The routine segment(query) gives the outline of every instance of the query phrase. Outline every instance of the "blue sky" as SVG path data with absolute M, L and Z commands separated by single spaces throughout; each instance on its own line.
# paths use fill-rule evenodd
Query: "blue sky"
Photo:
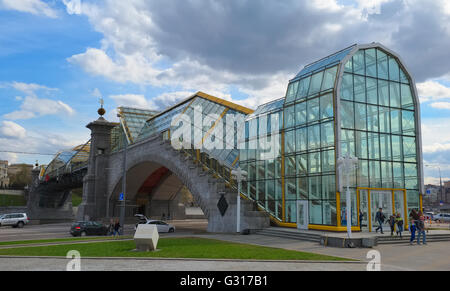
M 161 109 L 199 90 L 254 108 L 258 105 L 283 96 L 288 81 L 306 64 L 355 43 L 380 42 L 400 54 L 415 78 L 421 100 L 424 153 L 425 163 L 441 166 L 444 178 L 450 178 L 450 3 L 445 0 L 387 0 L 235 1 L 199 0 L 186 1 L 166 0 L 163 5 L 158 1 L 132 0 L 128 1 L 112 0 L 0 0 L 0 151 L 14 151 L 51 153 L 83 143 L 90 137 L 85 125 L 97 117 L 98 99 L 99 94 L 105 98 L 108 119 L 115 120 L 115 107 L 122 105 L 132 105 L 154 109 Z M 7 159 L 11 162 L 47 163 L 52 157 L 5 153 L 0 153 L 0 159 Z M 428 182 L 436 182 L 437 171 L 426 167 L 425 174 Z

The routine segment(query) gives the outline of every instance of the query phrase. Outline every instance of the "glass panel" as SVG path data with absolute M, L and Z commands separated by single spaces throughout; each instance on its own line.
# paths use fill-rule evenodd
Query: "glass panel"
M 355 103 L 355 123 L 356 129 L 363 130 L 367 130 L 367 113 L 366 104 L 363 104 Z
M 390 109 L 386 107 L 381 107 L 380 105 L 379 110 L 379 126 L 380 132 L 389 133 L 390 133 Z
M 327 94 L 325 95 L 320 97 L 320 119 L 324 119 L 333 117 L 334 116 L 333 105 L 333 95 L 331 94 Z
M 333 172 L 336 170 L 335 167 L 335 154 L 334 150 L 329 150 L 331 151 L 323 151 L 322 154 L 322 172 Z
M 368 150 L 367 137 L 367 133 L 365 132 L 356 131 L 356 156 L 359 158 L 367 159 L 368 157 Z
M 311 83 L 310 88 L 309 95 L 312 95 L 317 93 L 320 92 L 321 86 L 322 85 L 323 71 L 322 71 L 312 75 L 311 79 Z
M 297 95 L 296 100 L 300 100 L 304 98 L 308 95 L 308 93 L 311 77 L 307 77 L 305 78 L 304 78 L 299 81 L 299 85 Z
M 285 158 L 285 175 L 288 176 L 294 176 L 296 175 L 296 171 L 295 162 L 296 164 L 295 156 L 290 156 Z
M 393 187 L 395 188 L 399 188 L 401 189 L 405 187 L 404 182 L 403 165 L 402 163 L 394 162 L 393 163 L 393 174 L 394 180 Z
M 381 155 L 381 159 L 384 160 L 390 160 L 392 159 L 391 154 L 391 144 L 390 135 L 384 134 L 380 134 L 380 139 Z
M 400 110 L 392 109 L 391 112 L 391 133 L 400 134 L 402 129 L 401 128 L 401 124 L 402 120 L 400 117 Z
M 326 176 L 322 176 L 322 199 L 336 200 L 336 188 L 335 175 L 330 175 Z
M 306 102 L 302 102 L 295 105 L 296 119 L 296 125 L 299 125 L 306 124 L 307 120 Z
M 352 73 L 353 71 L 353 62 L 351 57 L 346 63 L 344 69 L 345 72 Z
M 390 105 L 389 98 L 389 83 L 386 81 L 382 80 L 378 80 L 378 89 L 379 101 L 379 105 L 388 106 Z
M 288 153 L 293 153 L 296 151 L 295 142 L 295 131 L 289 131 L 285 133 L 285 152 Z
M 395 82 L 390 82 L 390 106 L 393 107 L 401 107 L 400 87 L 400 84 Z
M 376 49 L 368 49 L 365 51 L 366 71 L 366 75 L 369 76 L 373 77 L 377 77 L 377 72 L 376 53 Z
M 301 178 L 297 178 L 298 193 L 298 197 L 301 199 L 308 199 L 308 187 L 307 182 L 308 178 L 304 177 L 299 177 Z
M 308 172 L 307 161 L 308 156 L 305 154 L 301 155 L 297 155 L 296 157 L 297 169 L 297 175 L 307 175 Z
M 351 156 L 355 156 L 355 144 L 354 131 L 350 130 L 341 130 L 341 148 L 342 154 L 344 157 L 347 153 Z
M 408 218 L 405 214 L 405 209 L 404 192 L 402 191 L 396 191 L 394 192 L 395 210 L 396 214 L 400 214 L 400 217 L 403 218 L 403 228 L 408 220 Z
M 291 179 L 286 179 L 286 199 L 288 200 L 292 200 L 297 199 L 296 188 L 296 179 L 294 178 L 289 178 Z
M 359 190 L 360 208 L 360 226 L 362 229 L 363 227 L 365 231 L 369 225 L 368 220 L 368 208 L 369 210 L 368 203 L 368 191 L 366 190 Z
M 405 187 L 408 189 L 418 189 L 417 169 L 417 164 L 404 163 L 405 185 Z
M 400 81 L 403 83 L 409 84 L 409 80 L 407 76 L 403 70 L 401 68 L 400 70 Z
M 366 160 L 359 160 L 359 163 L 357 171 L 358 185 L 358 186 L 363 187 L 369 187 L 369 180 L 368 161 Z
M 380 154 L 379 149 L 380 151 L 379 139 L 379 135 L 376 133 L 368 133 L 369 157 L 371 159 L 378 159 L 380 158 Z
M 378 100 L 377 83 L 377 79 L 371 78 L 366 78 L 366 83 L 367 99 L 367 103 L 374 104 L 378 104 Z
M 402 126 L 403 134 L 408 135 L 415 135 L 415 115 L 413 111 L 408 111 L 402 110 Z
M 337 217 L 336 206 L 336 201 L 334 200 L 335 201 L 329 200 L 331 201 L 322 201 L 323 205 L 323 224 L 327 225 L 336 226 L 337 224 L 337 220 L 336 222 Z
M 342 80 L 341 90 L 340 95 L 341 93 L 341 99 L 353 101 L 353 75 L 345 73 L 344 74 Z
M 362 102 L 366 103 L 366 90 L 365 77 L 356 75 L 354 77 L 354 97 L 355 101 Z
M 310 150 L 313 149 L 320 148 L 320 125 L 316 125 L 308 127 L 308 146 Z
M 402 106 L 403 108 L 411 106 L 414 104 L 410 86 L 402 84 L 401 87 L 401 98 Z
M 404 161 L 406 162 L 416 162 L 416 139 L 413 137 L 403 137 L 403 141 Z
M 309 198 L 310 200 L 317 199 L 321 199 L 322 186 L 321 183 L 321 178 L 320 176 L 316 176 L 314 177 L 310 177 L 308 178 L 309 194 Z
M 293 200 L 291 201 L 287 200 L 286 203 L 286 221 L 292 223 L 296 223 L 297 218 L 296 201 L 297 200 Z
M 329 89 L 334 88 L 334 85 L 336 77 L 337 70 L 337 66 L 330 68 L 325 71 L 324 78 L 322 86 L 321 91 L 324 91 Z
M 370 187 L 380 188 L 381 186 L 380 167 L 380 162 L 378 161 L 369 161 L 369 171 L 370 183 Z
M 286 99 L 286 103 L 288 103 L 294 101 L 297 94 L 297 91 L 299 83 L 298 81 L 293 83 L 292 83 L 289 85 L 287 94 Z
M 382 187 L 385 188 L 392 188 L 393 181 L 392 180 L 392 163 L 390 162 L 381 162 Z
M 297 152 L 307 151 L 307 128 L 296 129 L 296 148 Z
M 318 98 L 313 98 L 315 99 L 308 100 L 307 103 L 307 110 L 308 122 L 311 122 L 319 120 L 320 116 L 320 99 Z
M 285 109 L 285 128 L 293 127 L 295 124 L 295 108 L 294 106 L 290 106 L 286 108 Z
M 327 147 L 334 146 L 334 123 L 332 122 L 328 122 L 326 123 L 322 123 L 321 126 L 321 146 L 323 147 Z
M 377 60 L 378 74 L 378 78 L 387 79 L 388 79 L 388 58 L 386 54 L 380 50 L 377 50 Z
M 320 173 L 321 171 L 321 165 L 320 152 L 315 152 L 317 153 L 309 153 L 308 156 L 308 173 Z
M 378 228 L 380 224 L 379 223 L 376 219 L 376 214 L 378 211 L 380 207 L 387 220 L 392 214 L 392 192 L 390 191 L 385 191 L 371 190 L 371 207 L 372 211 L 371 212 L 372 226 L 373 230 L 377 229 Z M 385 230 L 390 227 L 386 224 L 383 224 L 384 231 Z
M 367 110 L 368 108 L 367 112 L 368 130 L 371 131 L 377 132 L 379 131 L 378 114 L 378 106 L 368 105 Z
M 318 200 L 314 200 L 310 201 L 310 223 L 319 225 L 323 224 L 322 213 L 322 201 Z
M 364 50 L 359 50 L 361 51 L 356 52 L 354 56 L 353 57 L 353 63 L 354 73 L 356 74 L 365 75 L 365 71 L 364 54 Z
M 389 58 L 389 79 L 395 81 L 399 81 L 399 66 L 397 62 L 394 58 L 390 57 Z
M 353 102 L 343 101 L 341 101 L 341 114 L 340 112 L 341 118 L 341 126 L 342 128 L 346 128 L 353 129 L 354 127 L 354 113 Z
M 403 149 L 402 142 L 402 137 L 400 136 L 393 135 L 391 136 L 392 142 L 392 157 L 394 161 L 403 161 L 403 154 L 402 147 Z

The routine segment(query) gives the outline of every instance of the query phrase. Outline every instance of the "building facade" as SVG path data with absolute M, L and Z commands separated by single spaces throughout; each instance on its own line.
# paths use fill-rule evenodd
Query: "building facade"
M 2 161 L 4 160 L 0 161 L 0 188 L 6 188 L 9 186 L 8 169 L 8 161 Z
M 419 104 L 414 81 L 398 55 L 381 45 L 375 43 L 367 45 L 354 45 L 307 66 L 290 82 L 284 99 L 260 106 L 248 120 L 246 138 L 247 148 L 240 153 L 240 166 L 250 173 L 244 191 L 247 196 L 255 200 L 272 215 L 274 221 L 281 225 L 302 228 L 343 231 L 347 223 L 346 212 L 346 196 L 340 190 L 343 183 L 336 165 L 337 158 L 347 155 L 359 157 L 359 163 L 350 180 L 352 223 L 355 230 L 366 229 L 371 231 L 375 223 L 375 212 L 381 207 L 386 214 L 401 213 L 404 219 L 411 209 L 422 207 L 423 180 Z M 263 128 L 270 128 L 270 122 L 274 120 L 273 116 L 282 121 L 279 135 L 273 135 L 274 140 L 280 139 L 281 149 L 272 159 L 261 158 L 261 151 L 251 145 L 256 140 L 270 136 Z

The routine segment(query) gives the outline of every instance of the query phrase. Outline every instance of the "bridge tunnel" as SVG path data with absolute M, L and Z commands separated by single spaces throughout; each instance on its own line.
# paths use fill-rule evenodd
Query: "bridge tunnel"
M 143 162 L 128 170 L 126 181 L 126 217 L 128 220 L 133 219 L 135 214 L 143 214 L 150 218 L 157 219 L 167 218 L 181 220 L 186 218 L 185 204 L 192 206 L 194 198 L 182 181 L 174 173 L 164 166 L 160 164 L 152 162 Z M 119 217 L 122 203 L 119 199 L 120 193 L 122 193 L 122 177 L 117 183 L 109 199 L 108 208 L 108 217 Z

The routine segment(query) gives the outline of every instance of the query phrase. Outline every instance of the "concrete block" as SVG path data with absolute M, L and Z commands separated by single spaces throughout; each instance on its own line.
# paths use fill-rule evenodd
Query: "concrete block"
M 159 236 L 157 228 L 155 225 L 151 225 L 142 224 L 138 225 L 138 226 L 134 236 L 134 240 L 136 245 L 137 250 L 142 252 L 155 251 L 157 247 Z

